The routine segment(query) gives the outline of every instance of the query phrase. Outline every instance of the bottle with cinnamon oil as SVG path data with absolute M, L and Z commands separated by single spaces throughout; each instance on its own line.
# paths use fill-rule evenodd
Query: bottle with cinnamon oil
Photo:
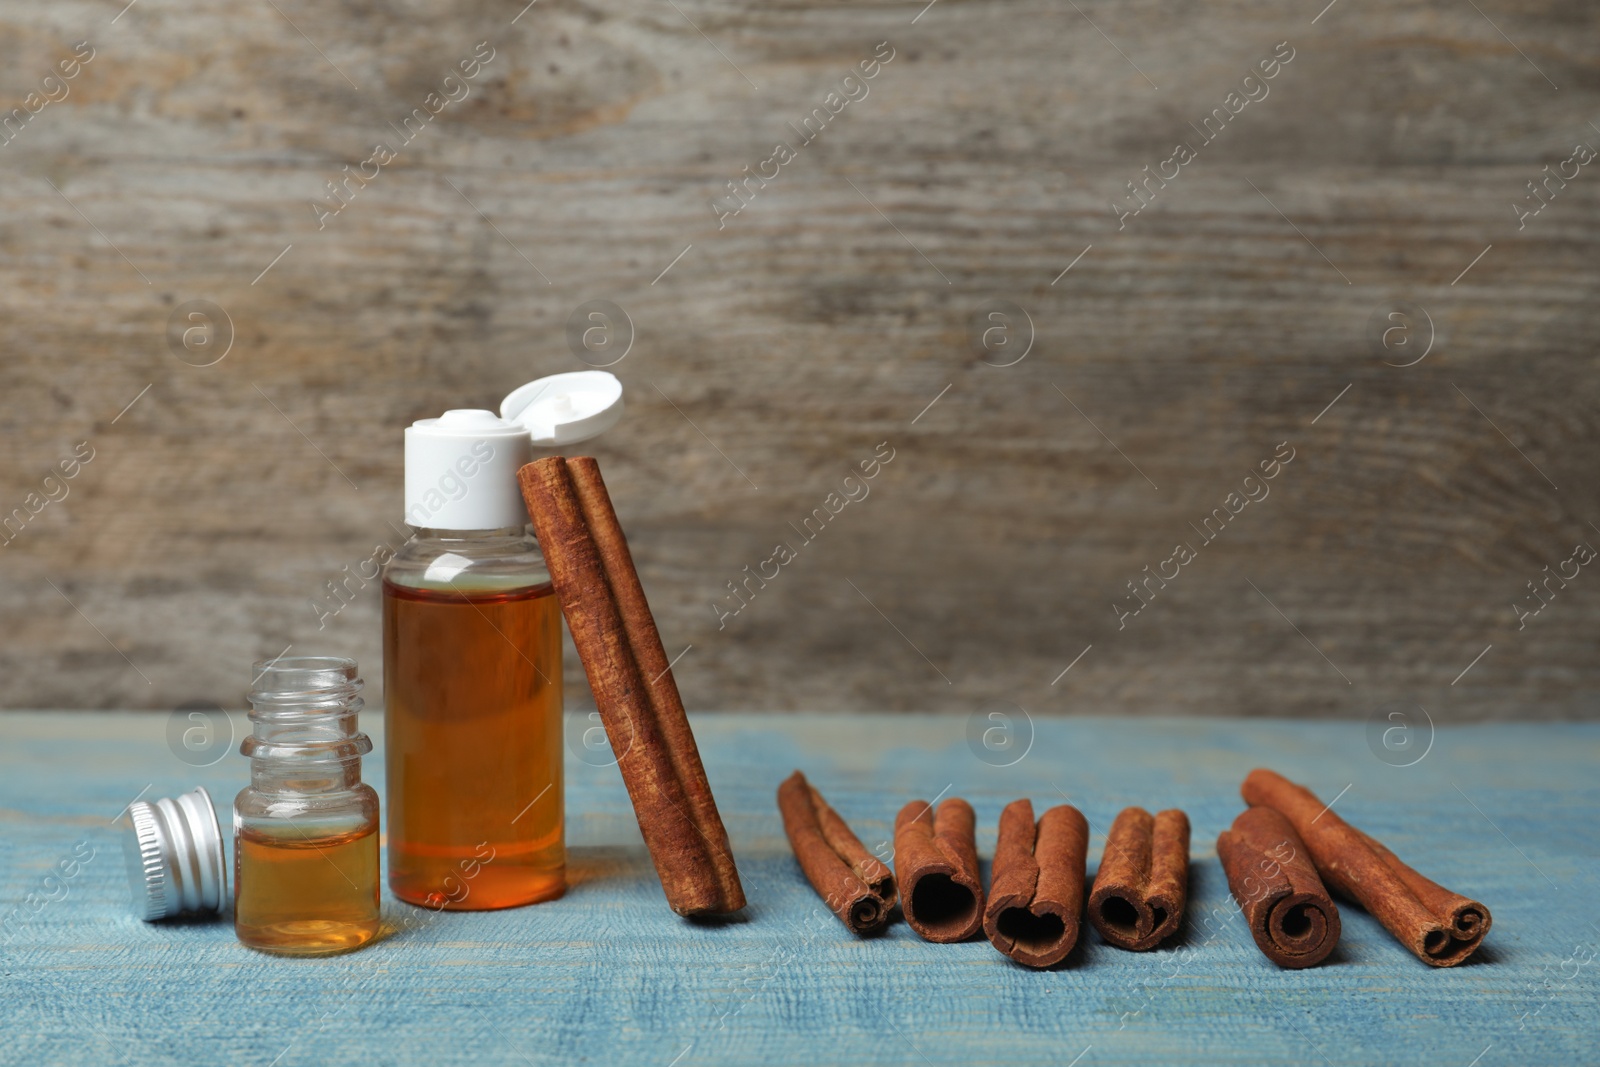
M 240 748 L 251 760 L 251 784 L 238 794 L 234 807 L 235 859 L 234 918 L 237 937 L 246 946 L 281 955 L 317 956 L 349 951 L 370 942 L 379 931 L 379 802 L 376 792 L 361 780 L 361 757 L 373 748 L 370 739 L 357 729 L 363 683 L 354 661 L 345 658 L 302 656 L 257 663 L 250 695 L 252 731 Z
M 565 444 L 600 432 L 620 415 L 620 383 L 604 372 L 579 372 L 533 381 L 507 397 L 500 414 L 463 408 L 415 423 L 405 431 L 405 519 L 413 535 L 383 571 L 383 607 L 389 885 L 400 900 L 437 909 L 472 910 L 504 908 L 554 899 L 564 893 L 562 614 L 515 479 L 518 468 L 532 460 L 535 444 Z

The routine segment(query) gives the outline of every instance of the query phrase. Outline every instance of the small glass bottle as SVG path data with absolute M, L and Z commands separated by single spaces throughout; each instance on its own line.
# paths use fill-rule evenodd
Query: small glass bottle
M 562 617 L 545 562 L 531 534 L 515 475 L 532 454 L 529 430 L 484 410 L 454 410 L 406 429 L 406 521 L 413 529 L 413 537 L 384 565 L 383 586 L 386 783 L 389 887 L 397 898 L 414 904 L 453 910 L 496 909 L 554 899 L 565 891 L 562 711 Z
M 368 943 L 379 931 L 379 803 L 375 790 L 361 781 L 361 757 L 372 750 L 371 740 L 357 729 L 362 683 L 355 661 L 343 657 L 287 657 L 256 664 L 249 716 L 255 727 L 240 749 L 251 761 L 251 785 L 238 794 L 234 808 L 235 846 L 234 905 L 236 936 L 248 947 L 286 955 L 315 956 L 347 951 Z

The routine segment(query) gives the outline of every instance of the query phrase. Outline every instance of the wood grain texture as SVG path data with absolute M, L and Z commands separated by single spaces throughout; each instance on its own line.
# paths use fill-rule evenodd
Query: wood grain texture
M 12 514 L 79 441 L 95 456 L 0 552 L 0 706 L 169 708 L 189 699 L 238 705 L 251 660 L 294 649 L 354 654 L 377 679 L 379 606 L 373 584 L 322 626 L 312 601 L 399 535 L 401 427 L 452 406 L 489 406 L 531 376 L 587 366 L 567 347 L 566 322 L 586 300 L 613 300 L 637 336 L 620 364 L 630 414 L 596 449 L 666 642 L 692 709 L 971 709 L 1002 701 L 1046 712 L 1363 716 L 1399 700 L 1445 719 L 1591 716 L 1600 692 L 1600 603 L 1587 570 L 1521 629 L 1512 604 L 1584 540 L 1595 544 L 1600 170 L 1584 166 L 1521 231 L 1513 206 L 1580 141 L 1600 148 L 1600 12 L 1581 0 L 1386 5 L 1093 3 L 643 4 L 580 0 L 233 4 L 65 0 L 45 6 L 0 2 L 0 115 L 21 104 L 80 39 L 96 58 L 0 152 L 0 516 Z M 1283 440 L 1297 459 L 1124 630 L 1112 606 Z M 364 159 L 484 40 L 495 50 L 478 78 L 320 229 L 309 203 Z M 895 57 L 722 228 L 710 206 L 886 40 Z M 734 618 L 714 607 L 882 441 L 896 458 Z M 226 309 L 236 338 L 220 364 L 191 367 L 168 348 L 168 315 L 199 298 Z M 1036 333 L 1025 360 L 1007 368 L 975 343 L 973 321 L 996 298 L 1024 309 Z M 1282 40 L 1295 55 L 1211 144 L 1192 130 Z M 1373 350 L 1371 319 L 1401 302 L 1424 308 L 1435 336 L 1424 361 L 1400 369 L 1417 349 Z M 1198 154 L 1123 230 L 1111 205 L 1186 138 Z
M 354 955 L 312 962 L 269 959 L 238 946 L 227 921 L 149 925 L 132 918 L 111 817 L 148 784 L 156 797 L 204 783 L 218 800 L 226 832 L 230 797 L 249 775 L 237 753 L 197 770 L 167 752 L 164 715 L 0 714 L 0 918 L 35 892 L 51 898 L 2 925 L 6 1010 L 0 1018 L 0 1062 L 45 1065 L 93 1062 L 306 1064 L 599 1062 L 642 1065 L 855 1062 L 935 1064 L 1068 1062 L 1092 1045 L 1083 1065 L 1306 1063 L 1309 1041 L 1332 1063 L 1465 1064 L 1492 1046 L 1481 1062 L 1583 1063 L 1596 1027 L 1595 966 L 1600 937 L 1588 922 L 1600 864 L 1595 822 L 1600 731 L 1594 724 L 1488 724 L 1448 728 L 1418 765 L 1401 771 L 1373 759 L 1358 723 L 1088 717 L 1041 722 L 1030 754 L 1005 769 L 974 758 L 961 715 L 701 715 L 694 723 L 751 900 L 743 923 L 684 923 L 668 911 L 616 771 L 568 759 L 568 837 L 575 885 L 559 902 L 502 912 L 429 914 L 384 898 L 386 937 Z M 986 944 L 928 945 L 897 920 L 882 937 L 861 940 L 842 927 L 806 882 L 789 851 L 771 790 L 798 762 L 873 848 L 888 841 L 900 802 L 951 786 L 976 806 L 980 855 L 992 856 L 999 811 L 1019 795 L 1044 808 L 1068 798 L 1088 817 L 1092 867 L 1115 813 L 1128 804 L 1183 807 L 1195 822 L 1189 918 L 1177 936 L 1149 954 L 1120 952 L 1086 930 L 1063 970 L 1036 972 L 1012 964 Z M 1349 782 L 1338 808 L 1430 875 L 1469 891 L 1494 907 L 1495 928 L 1473 961 L 1443 972 L 1417 962 L 1357 906 L 1342 907 L 1343 940 L 1323 967 L 1283 973 L 1255 949 L 1210 844 L 1241 809 L 1238 782 L 1255 765 L 1272 766 L 1332 797 Z M 46 889 L 45 875 L 81 841 L 95 855 L 61 890 Z M 380 717 L 365 717 L 379 750 L 366 760 L 367 779 L 383 791 Z

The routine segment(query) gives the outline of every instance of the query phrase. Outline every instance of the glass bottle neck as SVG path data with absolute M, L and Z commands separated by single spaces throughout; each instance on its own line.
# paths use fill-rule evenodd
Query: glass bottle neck
M 251 759 L 252 786 L 260 792 L 305 794 L 348 791 L 361 785 L 360 758 L 373 748 L 370 739 L 358 730 L 358 715 L 364 704 L 359 694 L 363 684 L 353 660 L 332 657 L 295 657 L 258 665 L 257 677 L 249 695 L 253 730 L 241 745 L 241 752 Z
M 251 785 L 257 792 L 301 795 L 335 793 L 352 791 L 362 784 L 360 756 L 315 760 L 255 757 L 251 759 Z
M 529 535 L 531 527 L 525 526 L 507 527 L 494 529 L 472 530 L 441 529 L 410 526 L 414 538 L 425 540 L 442 541 L 487 541 L 511 539 L 519 539 Z

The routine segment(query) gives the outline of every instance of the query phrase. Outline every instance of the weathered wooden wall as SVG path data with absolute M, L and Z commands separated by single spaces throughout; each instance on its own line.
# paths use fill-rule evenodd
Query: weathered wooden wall
M 1523 3 L 1139 3 L 731 4 L 720 0 L 246 3 L 0 3 L 0 108 L 9 113 L 84 39 L 95 57 L 0 150 L 0 512 L 42 501 L 49 469 L 84 441 L 94 456 L 0 551 L 0 702 L 7 706 L 168 707 L 193 698 L 238 705 L 252 659 L 293 649 L 350 652 L 378 677 L 377 590 L 368 588 L 320 631 L 312 597 L 397 535 L 401 426 L 452 406 L 488 406 L 530 376 L 585 367 L 563 335 L 575 307 L 602 298 L 625 308 L 637 337 L 620 364 L 630 414 L 598 447 L 666 638 L 690 707 L 1172 712 L 1364 716 L 1393 700 L 1418 703 L 1436 718 L 1593 715 L 1600 689 L 1600 575 L 1585 567 L 1520 629 L 1512 604 L 1581 542 L 1600 545 L 1595 484 L 1600 164 L 1562 166 L 1579 143 L 1600 147 L 1600 12 L 1582 0 Z M 883 441 L 895 454 L 871 487 L 721 630 L 713 604 Z M 310 205 L 346 164 L 356 166 L 483 41 L 494 50 L 463 101 L 450 104 L 322 229 Z M 1145 564 L 1155 567 L 1283 441 L 1294 460 L 1122 630 L 1113 606 Z M 225 359 L 204 368 L 179 360 L 166 334 L 173 309 L 196 299 L 225 308 L 236 334 Z M 1294 56 L 1211 144 L 1192 129 L 1284 40 Z M 1036 334 L 1024 360 L 976 345 L 972 320 L 994 299 L 1023 308 Z M 883 42 L 894 56 L 808 145 L 790 131 Z M 722 227 L 709 203 L 781 141 L 797 155 Z M 1185 140 L 1197 155 L 1121 229 L 1112 204 Z M 1546 164 L 1572 176 L 1522 229 L 1515 208 Z M 1415 304 L 1409 347 L 1375 347 L 1372 318 Z

